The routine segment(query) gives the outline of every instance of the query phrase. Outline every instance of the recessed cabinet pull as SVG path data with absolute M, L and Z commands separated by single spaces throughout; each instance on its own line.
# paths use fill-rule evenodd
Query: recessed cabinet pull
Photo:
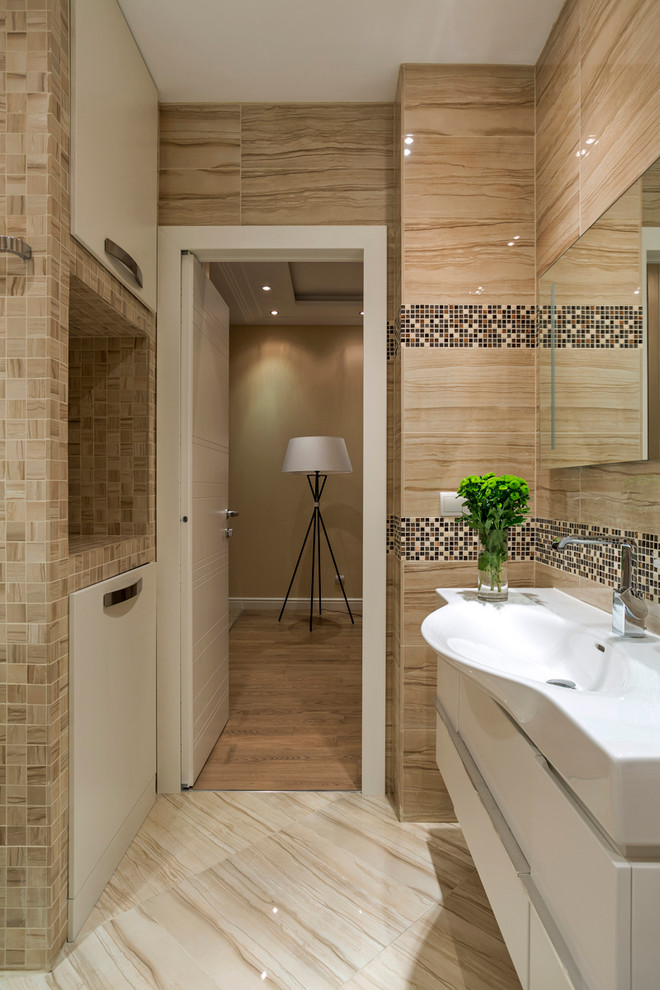
M 142 577 L 136 583 L 104 594 L 103 599 L 103 607 L 108 608 L 130 600 L 138 595 L 142 588 Z
M 143 288 L 143 278 L 141 270 L 136 262 L 130 254 L 110 239 L 106 237 L 105 242 L 105 249 L 106 253 L 117 260 L 126 267 L 137 283 L 138 287 Z

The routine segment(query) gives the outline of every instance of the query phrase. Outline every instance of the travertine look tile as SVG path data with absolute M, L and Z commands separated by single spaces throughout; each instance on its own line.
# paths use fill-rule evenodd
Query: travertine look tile
M 439 972 L 446 990 L 517 990 L 520 985 L 501 938 L 484 931 L 477 917 L 476 922 L 467 921 L 443 908 L 434 908 L 386 950 L 357 977 L 345 984 L 344 990 L 381 990 L 386 987 L 390 990 L 437 990 Z M 460 949 L 462 945 L 471 946 L 469 956 Z
M 393 109 L 391 104 L 302 104 L 276 105 L 243 105 L 241 140 L 241 222 L 245 224 L 356 224 L 387 223 L 393 219 L 393 163 L 392 152 L 393 130 Z
M 532 135 L 534 131 L 534 70 L 529 66 L 475 65 L 441 65 L 407 64 L 403 68 L 402 104 L 404 109 L 403 130 L 405 134 L 435 134 L 473 136 L 495 135 Z
M 590 151 L 580 159 L 581 179 L 581 230 L 586 230 L 628 185 L 632 183 L 657 158 L 660 147 L 660 89 L 657 84 L 660 63 L 658 53 L 658 38 L 660 34 L 660 7 L 655 0 L 633 0 L 623 5 L 603 0 L 581 0 L 581 147 Z M 597 138 L 598 144 L 585 145 L 589 137 Z
M 231 104 L 164 104 L 160 109 L 159 224 L 240 224 L 240 106 Z
M 541 274 L 580 234 L 579 172 L 580 101 L 580 0 L 569 0 L 564 6 L 536 66 L 536 210 L 537 270 Z
M 407 431 L 455 434 L 480 434 L 486 442 L 491 432 L 505 432 L 528 435 L 534 431 L 535 403 L 534 370 L 535 350 L 531 348 L 404 348 L 403 407 Z
M 438 491 L 454 491 L 462 478 L 471 474 L 482 474 L 488 472 L 514 474 L 532 483 L 534 477 L 535 435 L 531 428 L 529 434 L 510 435 L 498 432 L 489 433 L 487 438 L 474 434 L 462 436 L 409 432 L 404 437 L 405 465 L 403 512 L 405 516 L 436 516 L 438 512 Z
M 412 303 L 422 299 L 425 303 L 480 302 L 509 302 L 525 305 L 533 303 L 535 297 L 534 252 L 534 223 L 512 220 L 456 220 L 443 221 L 410 221 L 405 223 L 403 234 L 403 252 L 405 261 L 402 291 L 403 303 Z M 508 243 L 516 237 L 520 238 L 512 245 Z
M 535 509 L 537 518 L 560 519 L 569 522 L 580 522 L 580 488 L 581 468 L 574 468 L 542 469 L 537 471 L 536 476 L 535 496 L 536 502 Z
M 532 137 L 519 138 L 480 136 L 471 137 L 422 134 L 414 138 L 410 156 L 404 159 L 403 170 L 406 194 L 403 206 L 405 222 L 436 219 L 489 220 L 534 222 L 534 142 Z
M 581 469 L 580 522 L 596 522 L 600 525 L 651 533 L 660 533 L 660 487 L 659 466 L 657 461 L 638 461 L 633 463 L 605 464 Z

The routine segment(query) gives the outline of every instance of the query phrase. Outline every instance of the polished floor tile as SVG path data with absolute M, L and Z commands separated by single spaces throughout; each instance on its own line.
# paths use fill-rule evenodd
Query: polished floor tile
M 51 974 L 3 974 L 2 990 L 256 990 L 265 986 L 285 990 L 516 990 L 520 987 L 458 824 L 398 823 L 388 801 L 348 792 L 232 792 L 196 792 L 160 797 L 101 898 L 81 937 L 65 948 Z

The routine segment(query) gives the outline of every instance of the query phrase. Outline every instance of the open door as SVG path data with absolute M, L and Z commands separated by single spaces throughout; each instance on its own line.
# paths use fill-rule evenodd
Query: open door
M 192 254 L 184 253 L 182 259 L 181 369 L 181 505 L 181 747 L 182 785 L 192 786 L 227 721 L 229 680 L 228 659 L 228 546 L 231 529 L 228 506 L 228 397 L 229 309 Z

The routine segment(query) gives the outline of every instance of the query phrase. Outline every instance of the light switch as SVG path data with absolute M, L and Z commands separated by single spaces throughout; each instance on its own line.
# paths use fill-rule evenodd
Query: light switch
M 463 499 L 458 496 L 456 492 L 440 492 L 440 516 L 458 516 L 462 514 L 464 505 Z

